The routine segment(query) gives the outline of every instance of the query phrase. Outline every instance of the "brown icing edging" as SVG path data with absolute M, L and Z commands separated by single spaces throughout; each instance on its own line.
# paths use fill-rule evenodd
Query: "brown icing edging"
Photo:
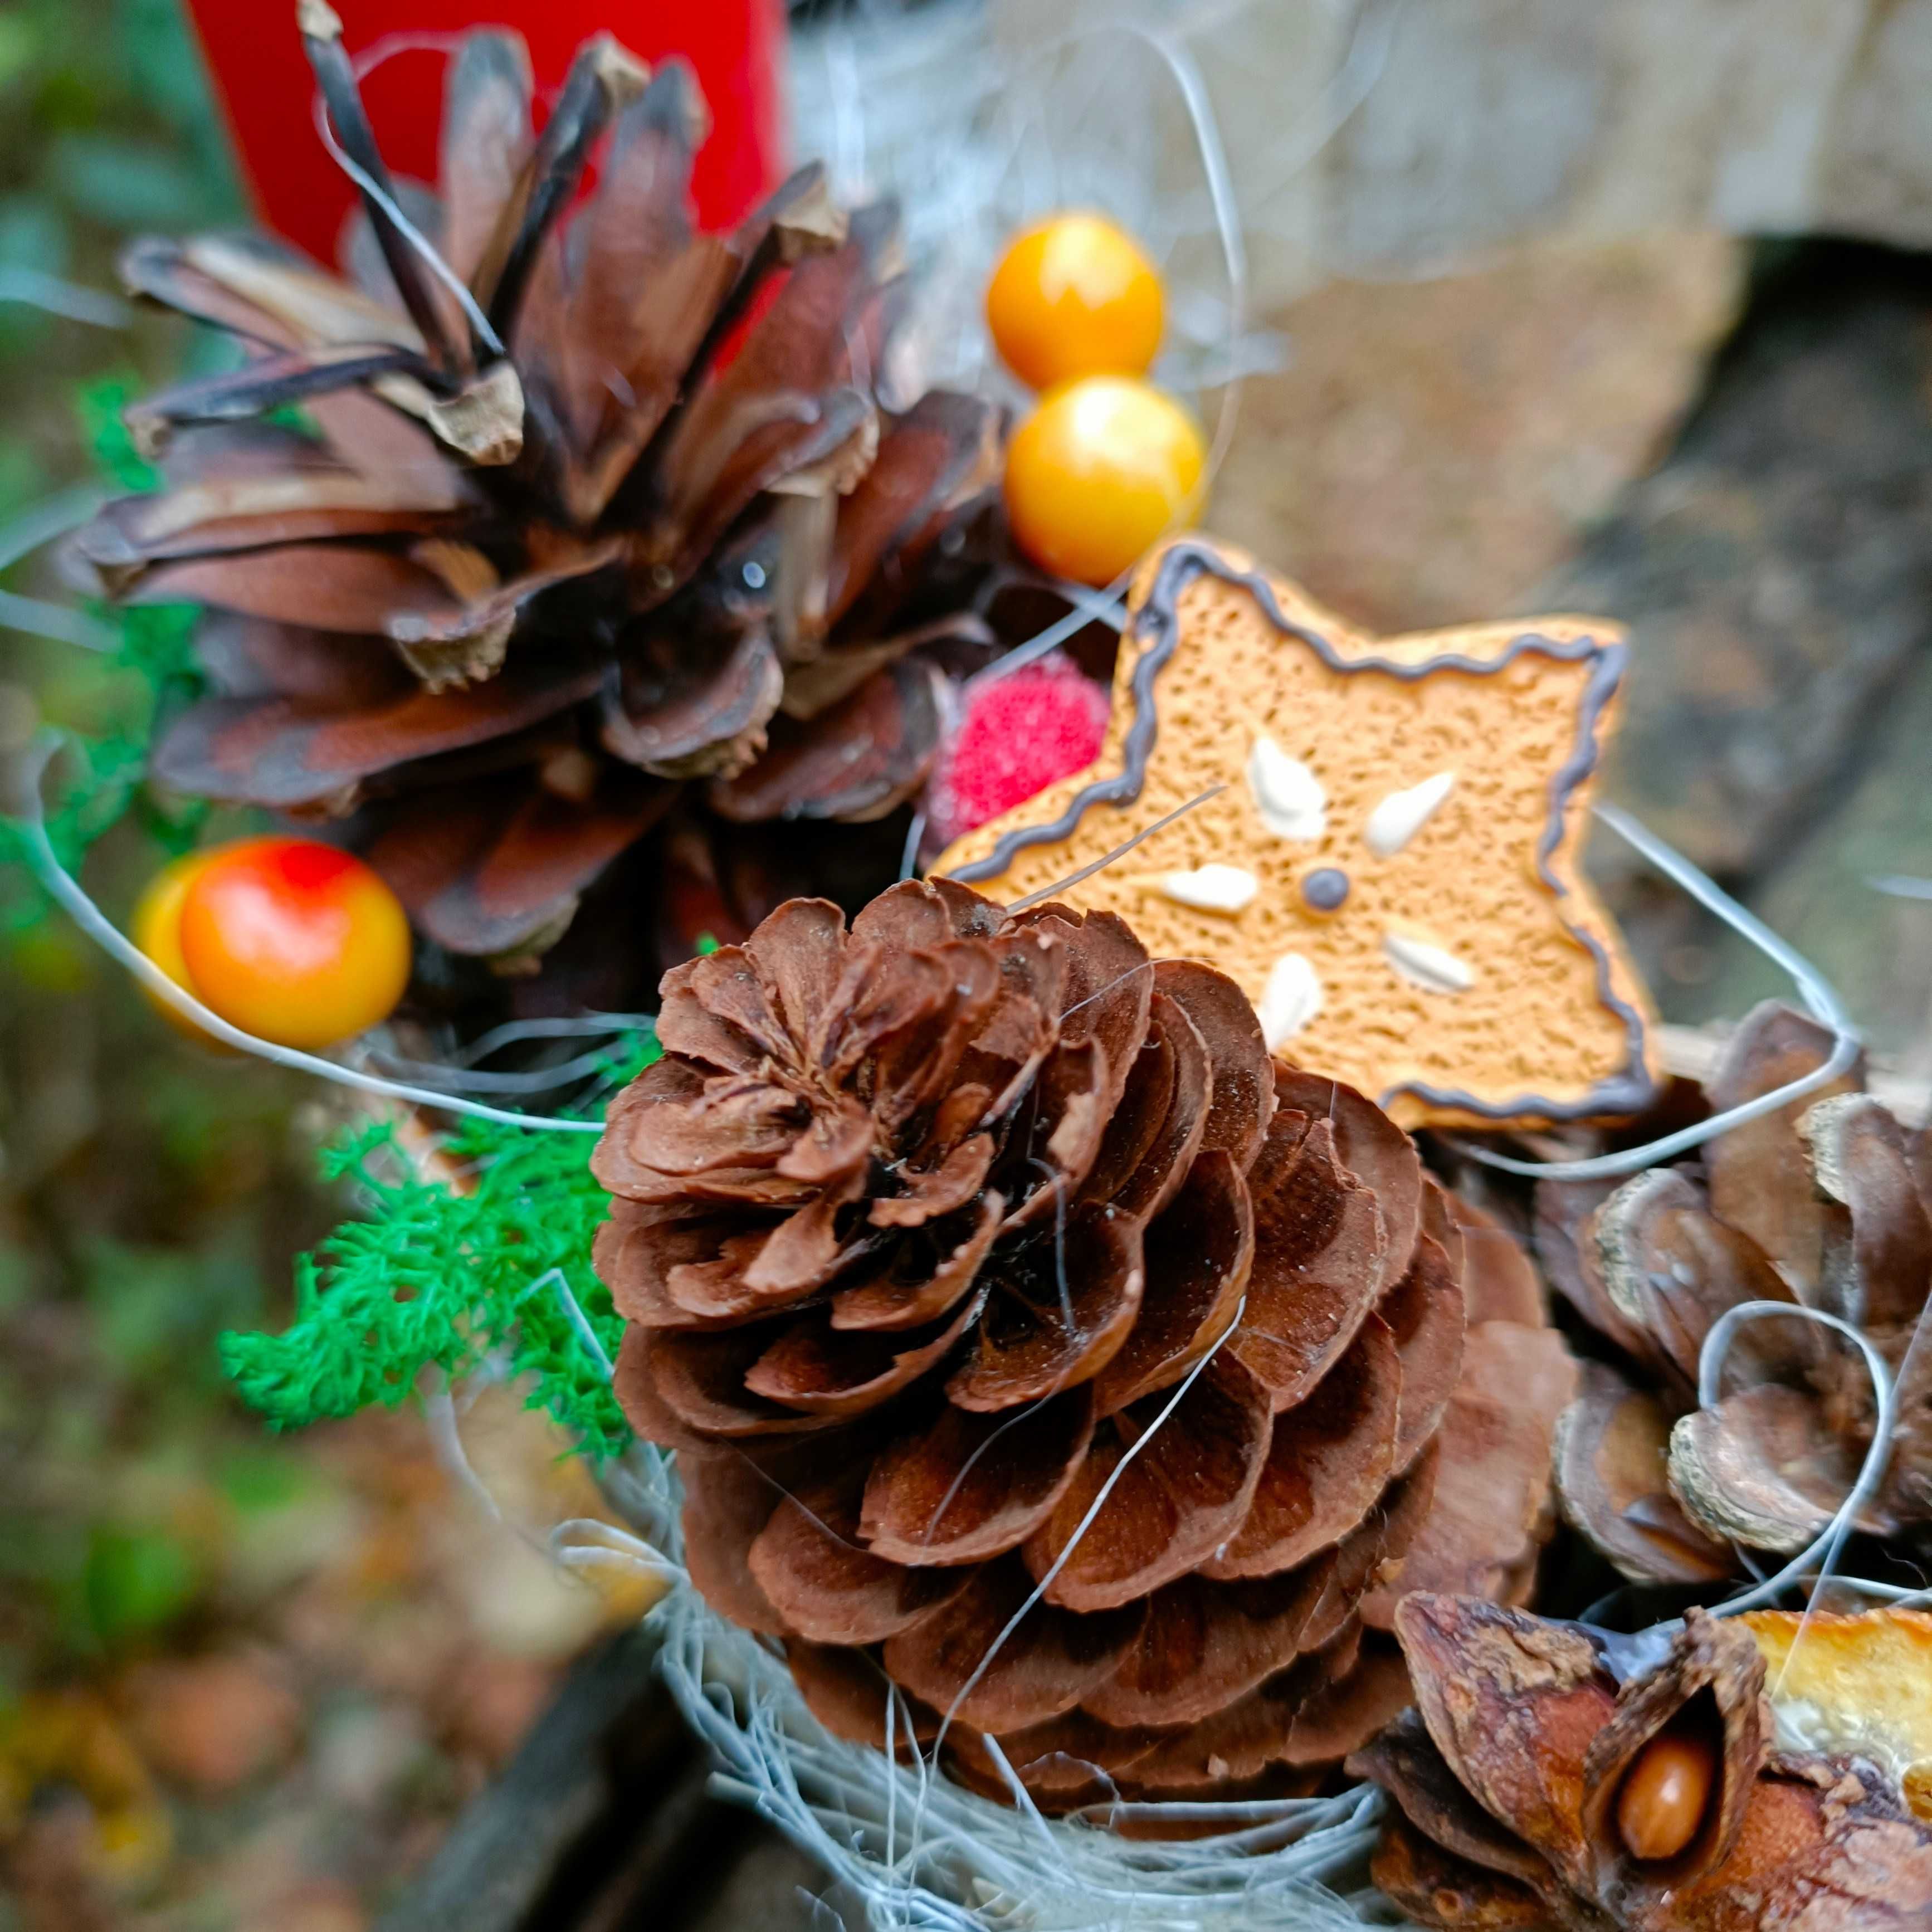
M 1069 838 L 1090 808 L 1097 805 L 1129 806 L 1140 796 L 1159 728 L 1154 683 L 1178 644 L 1180 597 L 1204 574 L 1249 593 L 1278 632 L 1308 645 L 1328 668 L 1342 673 L 1377 670 L 1410 682 L 1444 668 L 1489 676 L 1526 652 L 1591 666 L 1573 753 L 1550 780 L 1550 816 L 1536 853 L 1538 872 L 1561 910 L 1569 896 L 1550 864 L 1563 836 L 1563 815 L 1571 795 L 1596 770 L 1598 721 L 1621 684 L 1628 656 L 1623 644 L 1586 636 L 1566 641 L 1525 631 L 1492 658 L 1479 659 L 1450 652 L 1412 664 L 1372 656 L 1345 656 L 1323 635 L 1287 617 L 1264 572 L 1238 569 L 1210 544 L 1195 538 L 1177 542 L 1163 554 L 1145 602 L 1132 620 L 1132 632 L 1153 640 L 1137 658 L 1130 684 L 1134 717 L 1124 744 L 1122 770 L 1081 788 L 1058 818 L 1043 825 L 1016 827 L 1003 836 L 988 856 L 955 868 L 950 876 L 970 884 L 998 877 L 1022 850 Z M 1430 1106 L 1499 1120 L 1529 1117 L 1558 1123 L 1640 1112 L 1654 1100 L 1657 1088 L 1646 1062 L 1644 1016 L 1615 993 L 1610 953 L 1594 934 L 1564 918 L 1564 928 L 1592 957 L 1600 1003 L 1623 1022 L 1628 1048 L 1624 1064 L 1572 1102 L 1530 1094 L 1508 1103 L 1486 1102 L 1462 1090 L 1406 1082 L 1378 1096 L 1384 1108 L 1401 1094 L 1412 1095 Z

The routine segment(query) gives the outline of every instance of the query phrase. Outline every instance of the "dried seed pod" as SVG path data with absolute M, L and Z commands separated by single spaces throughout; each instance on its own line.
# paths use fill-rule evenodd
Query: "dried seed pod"
M 1418 1923 L 1447 1929 L 1552 1924 L 1577 1932 L 1894 1932 L 1932 1922 L 1932 1829 L 1915 1817 L 1878 1770 L 1846 1759 L 1780 1754 L 1768 1748 L 1764 1662 L 1749 1630 L 1691 1611 L 1682 1625 L 1619 1639 L 1474 1600 L 1415 1594 L 1402 1605 L 1396 1628 L 1416 1690 L 1417 1710 L 1349 1760 L 1349 1768 L 1387 1790 L 1402 1814 L 1376 1858 L 1374 1874 Z M 1618 1817 L 1632 1778 L 1660 1738 L 1689 1738 L 1696 1763 L 1712 1773 L 1689 1836 L 1674 1854 L 1654 1859 L 1636 1856 Z
M 1692 1608 L 1660 1666 L 1621 1685 L 1614 1712 L 1586 1750 L 1580 1818 L 1593 1860 L 1592 1895 L 1633 1917 L 1702 1878 L 1733 1850 L 1769 1742 L 1762 1708 L 1764 1664 L 1749 1631 Z M 1639 1851 L 1623 1828 L 1621 1810 L 1630 1778 L 1654 1744 L 1669 1738 L 1702 1761 L 1705 1777 L 1691 1826 L 1676 1852 L 1658 1858 Z

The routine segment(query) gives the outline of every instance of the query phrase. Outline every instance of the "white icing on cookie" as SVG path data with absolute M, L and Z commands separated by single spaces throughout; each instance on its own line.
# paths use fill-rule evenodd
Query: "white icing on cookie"
M 1411 934 L 1390 930 L 1384 932 L 1382 950 L 1389 964 L 1398 974 L 1425 990 L 1449 995 L 1466 992 L 1474 983 L 1475 974 L 1471 966 L 1445 947 Z
M 1247 781 L 1259 816 L 1268 830 L 1282 838 L 1310 842 L 1319 840 L 1325 832 L 1327 797 L 1322 785 L 1306 764 L 1285 754 L 1271 739 L 1262 735 L 1256 738 L 1246 766 Z
M 1364 839 L 1373 852 L 1384 859 L 1400 853 L 1448 797 L 1455 783 L 1455 772 L 1444 770 L 1410 788 L 1391 792 L 1383 797 L 1369 814 L 1364 828 Z
M 1289 952 L 1278 960 L 1270 970 L 1258 1011 L 1266 1044 L 1271 1052 L 1298 1034 L 1316 1018 L 1322 1006 L 1323 988 L 1315 967 L 1306 956 Z
M 1240 913 L 1255 899 L 1259 890 L 1259 881 L 1253 873 L 1238 866 L 1211 862 L 1191 871 L 1174 871 L 1159 875 L 1154 883 L 1156 890 L 1171 901 L 1192 908 L 1232 914 Z

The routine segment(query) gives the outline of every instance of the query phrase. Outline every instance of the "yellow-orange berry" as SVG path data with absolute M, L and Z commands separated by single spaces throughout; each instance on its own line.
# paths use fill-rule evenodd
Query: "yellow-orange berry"
M 1094 376 L 1051 392 L 1012 437 L 1006 460 L 1005 500 L 1010 525 L 1021 548 L 1043 568 L 1082 583 L 1104 586 L 1129 570 L 1163 533 L 1191 518 L 1198 506 L 1207 457 L 1202 433 L 1191 414 L 1172 398 L 1144 382 L 1124 377 Z
M 400 998 L 409 976 L 412 947 L 406 914 L 389 886 L 358 857 L 319 842 L 271 835 L 208 853 L 182 895 L 178 916 L 179 952 L 191 987 L 207 1006 L 238 1028 L 280 1044 L 305 1049 L 325 1046 L 358 1033 L 386 1018 Z
M 1114 224 L 1095 214 L 1071 212 L 1055 216 L 1024 232 L 1010 244 L 988 283 L 986 303 L 988 324 L 1000 357 L 1022 381 L 1039 389 L 1092 374 L 1142 374 L 1159 350 L 1163 328 L 1164 294 L 1160 278 L 1137 244 Z
M 190 886 L 212 854 L 194 850 L 175 859 L 154 875 L 137 900 L 130 922 L 130 937 L 137 948 L 173 982 L 199 998 L 182 953 L 179 931 L 182 906 Z M 206 1046 L 220 1050 L 219 1044 L 161 997 L 142 986 L 142 997 L 177 1030 Z

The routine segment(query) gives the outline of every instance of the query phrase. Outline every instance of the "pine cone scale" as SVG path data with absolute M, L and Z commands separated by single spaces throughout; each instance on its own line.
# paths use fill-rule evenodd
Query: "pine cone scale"
M 1143 1244 L 1146 1280 L 1159 1286 L 1117 1353 L 1100 1373 L 1096 1395 L 1102 1414 L 1109 1415 L 1176 1382 L 1225 1338 L 1235 1320 L 1252 1267 L 1254 1250 L 1252 1208 L 1248 1191 L 1232 1156 L 1216 1148 L 1199 1155 L 1187 1170 L 1173 1199 L 1148 1226 Z
M 1409 1271 L 1384 1299 L 1379 1310 L 1394 1337 L 1400 1368 L 1396 1436 L 1392 1464 L 1396 1474 L 1406 1471 L 1436 1432 L 1461 1374 L 1467 1308 L 1458 1270 L 1442 1244 L 1426 1232 L 1419 1234 Z
M 999 1272 L 997 1294 L 977 1331 L 973 1357 L 945 1385 L 947 1400 L 963 1410 L 998 1413 L 1042 1399 L 1099 1376 L 1124 1343 L 1140 1312 L 1147 1280 L 1138 1225 L 1088 1210 L 1049 1232 L 1049 1239 L 1029 1246 Z
M 1255 1012 L 1232 980 L 1200 961 L 1163 959 L 1154 966 L 1153 987 L 1178 1005 L 1204 1050 L 1210 1077 L 1206 1089 L 1207 1113 L 1198 1142 L 1202 1149 L 1226 1150 L 1244 1174 L 1255 1166 L 1277 1108 L 1277 1066 L 1268 1052 Z
M 1277 1411 L 1301 1403 L 1346 1351 L 1378 1300 L 1388 1260 L 1385 1226 L 1372 1195 L 1338 1164 L 1329 1124 L 1284 1108 L 1278 1113 L 1250 1184 L 1256 1198 L 1256 1259 L 1251 1274 L 1246 1317 L 1228 1346 L 1269 1391 Z
M 561 666 L 544 674 L 506 673 L 487 686 L 436 698 L 413 690 L 367 712 L 344 714 L 318 711 L 289 699 L 212 698 L 199 701 L 173 722 L 155 748 L 152 762 L 158 776 L 172 788 L 227 802 L 263 804 L 287 809 L 348 806 L 368 782 L 387 772 L 488 745 L 544 722 L 595 692 L 598 674 L 580 667 Z
M 1048 1520 L 1080 1474 L 1096 1420 L 1090 1389 L 1083 1386 L 1007 1417 L 947 1406 L 930 1427 L 890 1443 L 875 1458 L 866 1485 L 858 1532 L 873 1552 L 889 1561 L 907 1564 L 952 1565 L 978 1563 L 1018 1548 Z
M 1051 1602 L 1079 1611 L 1108 1610 L 1138 1599 L 1205 1564 L 1246 1519 L 1260 1478 L 1271 1432 L 1267 1392 L 1235 1360 L 1218 1355 L 1182 1394 L 1156 1430 L 1154 1424 L 1164 1404 L 1156 1397 L 1122 1414 L 1096 1437 L 1076 1480 L 1048 1520 L 1024 1545 L 1024 1558 Z
M 1071 1711 L 1090 1690 L 1111 1677 L 1140 1635 L 1148 1612 L 1144 1602 L 1085 1616 L 1047 1604 L 1036 1605 L 996 1649 L 994 1646 L 1033 1592 L 1033 1580 L 1021 1564 L 1006 1556 L 974 1570 L 968 1588 L 915 1627 L 886 1643 L 882 1658 L 889 1675 L 926 1702 L 976 1728 L 997 1732 L 1040 1723 Z
M 907 1568 L 870 1554 L 854 1540 L 860 1518 L 854 1487 L 849 1480 L 786 1498 L 751 1544 L 748 1560 L 750 1574 L 790 1630 L 812 1642 L 853 1646 L 881 1642 L 918 1624 L 970 1587 L 972 1573 L 964 1570 Z
M 1274 1417 L 1270 1444 L 1254 1501 L 1239 1532 L 1214 1559 L 1201 1566 L 1202 1575 L 1221 1580 L 1268 1576 L 1294 1569 L 1348 1535 L 1369 1516 L 1394 1476 L 1403 1372 L 1392 1333 L 1380 1318 L 1372 1315 L 1349 1348 L 1305 1402 Z
M 981 1198 L 969 1226 L 958 1220 L 926 1224 L 932 1247 L 890 1250 L 878 1274 L 836 1291 L 832 1301 L 832 1324 L 836 1329 L 894 1330 L 920 1325 L 946 1312 L 970 1289 L 1001 1226 L 1004 1197 L 989 1189 Z M 959 1232 L 956 1246 L 946 1246 L 954 1232 Z
M 828 1318 L 815 1310 L 790 1325 L 742 1375 L 743 1387 L 752 1394 L 812 1416 L 844 1419 L 880 1406 L 945 1360 L 955 1344 L 981 1316 L 989 1292 L 982 1287 L 950 1317 L 923 1331 L 893 1334 L 881 1331 L 838 1332 L 831 1328 Z

